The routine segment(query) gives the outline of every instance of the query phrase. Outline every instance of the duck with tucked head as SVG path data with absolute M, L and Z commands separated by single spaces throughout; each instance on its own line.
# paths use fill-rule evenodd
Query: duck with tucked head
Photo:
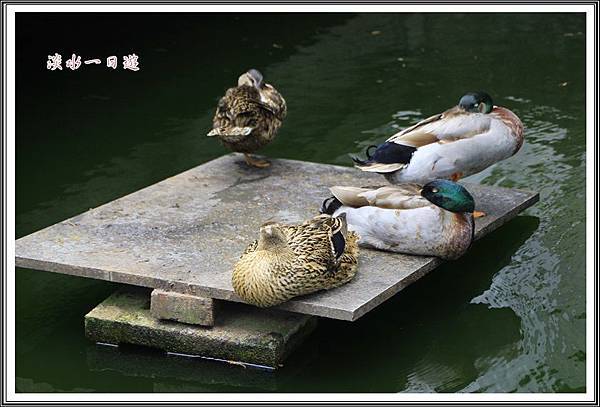
M 256 159 L 250 155 L 273 140 L 282 124 L 287 112 L 286 102 L 279 92 L 271 85 L 264 82 L 262 74 L 257 69 L 250 69 L 239 77 L 238 86 L 227 90 L 225 95 L 220 100 L 213 121 L 213 129 L 206 135 L 210 137 L 217 136 L 224 146 L 234 151 L 243 153 L 247 164 L 254 167 L 263 168 L 271 165 L 268 161 Z
M 375 189 L 337 186 L 330 188 L 333 196 L 324 201 L 320 212 L 336 216 L 345 214 L 349 230 L 357 232 L 361 237 L 359 245 L 377 249 L 408 254 L 440 257 L 444 259 L 457 259 L 470 247 L 474 237 L 474 222 L 473 213 L 475 204 L 472 196 L 462 185 L 446 180 L 435 180 L 422 187 L 416 184 L 407 184 L 387 186 Z
M 449 179 L 455 181 L 463 177 L 477 173 L 495 163 L 514 155 L 523 145 L 523 126 L 519 118 L 512 112 L 506 108 L 494 105 L 490 96 L 484 92 L 472 92 L 464 95 L 460 100 L 458 105 L 442 113 L 430 117 L 393 135 L 382 145 L 369 147 L 366 152 L 367 159 L 353 158 L 357 168 L 363 171 L 381 173 L 391 184 L 410 183 L 424 184 L 435 179 Z
M 267 223 L 261 227 L 259 239 L 250 244 L 234 267 L 232 282 L 234 290 L 245 302 L 261 307 L 274 306 L 297 296 L 321 290 L 334 288 L 351 280 L 357 272 L 358 238 L 356 233 L 347 231 L 347 224 L 344 216 L 334 217 L 327 215 L 320 215 L 299 225 L 287 225 L 276 223 Z

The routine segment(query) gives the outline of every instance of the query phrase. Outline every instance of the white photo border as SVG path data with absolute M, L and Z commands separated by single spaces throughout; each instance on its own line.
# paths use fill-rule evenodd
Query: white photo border
M 564 2 L 446 2 L 442 1 L 410 3 L 400 2 L 380 2 L 368 4 L 351 2 L 328 2 L 327 4 L 303 1 L 268 3 L 214 2 L 144 3 L 97 1 L 92 3 L 11 1 L 2 3 L 2 101 L 2 176 L 3 229 L 2 312 L 2 405 L 55 405 L 78 404 L 94 405 L 105 404 L 137 405 L 180 404 L 253 404 L 257 405 L 276 404 L 296 405 L 303 404 L 402 404 L 406 403 L 427 405 L 438 404 L 518 404 L 598 405 L 597 268 L 597 206 L 598 64 L 598 5 L 598 1 Z M 65 393 L 16 393 L 15 378 L 15 147 L 15 14 L 29 12 L 206 12 L 310 12 L 333 13 L 341 12 L 362 13 L 416 12 L 455 13 L 521 13 L 525 12 L 544 13 L 586 13 L 586 302 L 586 393 L 452 394 L 409 393 L 224 393 L 161 394 L 149 393 Z

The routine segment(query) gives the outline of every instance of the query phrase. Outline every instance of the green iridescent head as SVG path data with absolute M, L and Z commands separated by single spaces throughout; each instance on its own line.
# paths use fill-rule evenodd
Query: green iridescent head
M 468 112 L 475 113 L 482 113 L 486 114 L 491 112 L 493 108 L 493 103 L 492 99 L 488 93 L 480 91 L 478 92 L 470 92 L 466 94 L 460 99 L 459 103 L 459 107 Z
M 471 213 L 474 211 L 475 203 L 471 194 L 460 184 L 446 180 L 435 180 L 425 185 L 421 191 L 421 195 L 435 205 L 449 211 L 459 213 Z

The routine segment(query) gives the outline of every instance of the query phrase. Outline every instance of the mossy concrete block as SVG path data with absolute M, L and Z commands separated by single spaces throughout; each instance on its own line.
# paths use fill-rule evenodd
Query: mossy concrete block
M 156 318 L 176 321 L 191 324 L 206 326 L 212 326 L 214 323 L 214 317 L 215 301 L 211 298 L 203 297 L 156 289 L 151 292 L 151 315 Z
M 156 319 L 150 313 L 150 290 L 125 290 L 117 292 L 108 298 L 85 316 L 85 332 L 87 337 L 96 342 L 115 344 L 125 343 L 145 346 L 171 352 L 200 356 L 277 368 L 298 344 L 316 327 L 317 318 L 278 310 L 264 310 L 241 304 L 223 304 L 213 326 L 203 327 Z

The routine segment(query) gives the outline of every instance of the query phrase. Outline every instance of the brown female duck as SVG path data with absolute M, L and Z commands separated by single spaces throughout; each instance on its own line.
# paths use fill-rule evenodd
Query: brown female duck
M 210 137 L 217 136 L 225 146 L 233 151 L 244 153 L 245 158 L 248 165 L 260 168 L 270 166 L 269 162 L 251 157 L 250 155 L 274 139 L 287 113 L 286 102 L 279 92 L 271 85 L 264 82 L 262 74 L 257 69 L 251 69 L 239 77 L 238 86 L 227 90 L 225 95 L 220 100 L 213 121 L 213 129 L 206 135 Z
M 235 292 L 246 302 L 262 307 L 277 305 L 294 297 L 339 286 L 351 280 L 357 272 L 358 236 L 355 232 L 348 232 L 345 217 L 332 217 L 328 215 L 320 215 L 299 225 L 287 225 L 275 223 L 269 223 L 261 226 L 259 239 L 250 244 L 234 267 L 232 282 Z

